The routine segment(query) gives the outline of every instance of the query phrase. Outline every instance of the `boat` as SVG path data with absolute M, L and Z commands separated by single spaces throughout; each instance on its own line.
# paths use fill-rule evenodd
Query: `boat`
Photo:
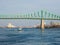
M 19 28 L 18 31 L 21 31 L 22 29 L 23 28 Z

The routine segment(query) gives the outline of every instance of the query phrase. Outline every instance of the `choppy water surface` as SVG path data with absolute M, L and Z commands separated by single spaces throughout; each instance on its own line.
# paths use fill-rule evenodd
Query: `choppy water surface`
M 23 31 L 17 31 L 20 29 L 10 29 L 4 28 L 0 28 L 0 45 L 60 45 L 60 28 L 57 28 L 45 29 L 43 33 L 41 30 L 42 29 L 29 28 L 25 28 L 21 30 Z

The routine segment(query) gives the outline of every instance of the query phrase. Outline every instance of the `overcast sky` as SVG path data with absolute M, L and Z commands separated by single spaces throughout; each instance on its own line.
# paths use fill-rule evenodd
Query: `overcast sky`
M 9 14 L 8 15 L 10 14 L 11 15 L 19 14 L 23 14 L 24 12 L 24 14 L 27 13 L 28 13 L 41 10 L 41 9 L 46 10 L 55 14 L 60 15 L 60 0 L 0 0 L 0 15 L 2 14 L 5 15 Z M 23 26 L 28 25 L 26 26 L 36 25 L 40 23 L 40 21 L 39 20 L 35 21 L 37 20 L 25 20 L 27 21 L 23 20 L 0 20 L 0 26 L 5 26 L 10 22 L 14 24 L 15 25 L 19 26 L 19 25 Z M 46 20 L 46 22 L 47 22 L 47 21 Z M 49 21 L 48 20 L 48 22 L 49 22 Z

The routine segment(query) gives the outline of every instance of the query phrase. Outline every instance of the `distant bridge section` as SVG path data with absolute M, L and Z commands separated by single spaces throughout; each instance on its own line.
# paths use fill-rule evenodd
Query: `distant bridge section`
M 41 11 L 36 12 L 28 14 L 26 14 L 20 15 L 22 14 L 18 15 L 0 15 L 0 19 L 34 19 L 41 20 L 39 19 L 50 20 L 60 20 L 60 16 L 50 13 L 46 11 L 41 10 Z

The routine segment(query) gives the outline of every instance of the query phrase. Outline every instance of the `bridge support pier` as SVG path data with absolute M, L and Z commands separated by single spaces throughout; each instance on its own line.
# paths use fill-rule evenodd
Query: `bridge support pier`
M 44 30 L 44 19 L 41 19 L 41 28 L 43 32 Z

